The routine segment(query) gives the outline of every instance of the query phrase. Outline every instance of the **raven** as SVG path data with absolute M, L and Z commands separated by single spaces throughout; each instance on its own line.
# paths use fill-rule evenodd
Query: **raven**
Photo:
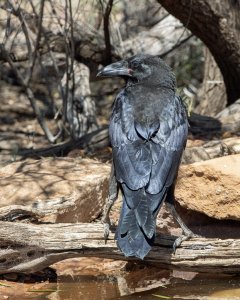
M 128 59 L 114 63 L 103 68 L 97 75 L 101 77 L 119 76 L 125 78 L 126 84 L 115 99 L 109 127 L 109 132 L 113 156 L 113 161 L 109 189 L 109 195 L 106 205 L 103 220 L 106 226 L 105 231 L 105 239 L 107 239 L 110 221 L 109 216 L 110 209 L 117 197 L 119 185 L 122 191 L 123 200 L 119 222 L 115 237 L 118 246 L 125 256 L 133 256 L 143 259 L 150 250 L 154 240 L 156 228 L 156 217 L 164 200 L 168 203 L 172 213 L 180 225 L 185 235 L 180 237 L 175 241 L 174 248 L 179 245 L 181 241 L 193 235 L 180 218 L 177 213 L 174 206 L 174 188 L 181 157 L 186 144 L 188 129 L 188 123 L 185 107 L 180 97 L 176 95 L 176 81 L 175 76 L 168 65 L 159 57 L 145 54 L 139 54 Z

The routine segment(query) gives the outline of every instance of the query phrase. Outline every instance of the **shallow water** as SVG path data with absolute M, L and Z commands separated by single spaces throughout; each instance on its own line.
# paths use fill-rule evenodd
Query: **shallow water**
M 128 296 L 121 297 L 121 299 L 172 299 L 190 299 L 194 300 L 201 299 L 230 299 L 232 300 L 236 299 L 240 299 L 240 278 L 228 278 L 218 277 L 212 278 L 206 275 L 200 275 L 190 281 L 176 279 L 176 278 L 172 280 L 170 285 L 152 290 L 147 292 L 143 292 L 140 294 L 135 294 Z
M 0 299 L 9 299 L 13 300 L 30 299 L 74 300 L 97 300 L 120 299 L 184 299 L 191 299 L 195 300 L 200 299 L 229 299 L 231 300 L 240 299 L 240 277 L 236 277 L 225 275 L 199 274 L 188 272 L 161 270 L 156 271 L 149 268 L 138 269 L 123 273 L 116 276 L 112 275 L 100 275 L 96 276 L 90 275 L 83 275 L 73 276 L 67 275 L 59 276 L 56 283 L 48 283 L 46 282 L 35 284 L 14 283 L 3 280 L 0 283 Z M 10 286 L 3 286 L 2 284 Z

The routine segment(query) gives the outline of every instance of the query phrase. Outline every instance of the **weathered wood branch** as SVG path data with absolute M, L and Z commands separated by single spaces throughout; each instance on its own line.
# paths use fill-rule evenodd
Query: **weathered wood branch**
M 4 54 L 5 57 L 19 81 L 22 87 L 25 91 L 28 98 L 35 114 L 38 121 L 49 142 L 54 143 L 59 137 L 61 133 L 61 131 L 55 136 L 53 136 L 53 135 L 47 124 L 45 120 L 42 116 L 41 111 L 36 102 L 33 91 L 32 90 L 29 85 L 29 84 L 18 69 L 14 64 L 9 53 L 8 53 L 4 47 L 4 45 L 1 45 L 1 50 Z
M 42 224 L 38 225 L 10 222 L 0 222 L 0 273 L 20 272 L 24 272 L 28 273 L 40 270 L 56 262 L 67 258 L 78 257 L 99 257 L 112 259 L 129 260 L 134 259 L 124 257 L 117 248 L 114 239 L 114 233 L 111 233 L 106 245 L 103 238 L 103 225 L 99 223 L 86 223 L 70 224 L 66 223 L 58 224 Z M 171 245 L 175 239 L 171 237 L 160 239 L 158 238 L 150 253 L 144 260 L 148 263 L 152 263 L 169 268 L 182 268 L 180 269 L 202 272 L 215 272 L 238 273 L 240 270 L 240 240 L 229 240 L 195 238 L 190 241 L 184 241 L 181 247 L 177 249 L 174 255 Z
M 192 35 L 187 31 L 181 36 L 183 29 L 180 22 L 171 16 L 164 13 L 165 16 L 158 21 L 155 25 L 150 28 L 146 27 L 144 31 L 134 34 L 130 37 L 122 41 L 114 28 L 109 22 L 109 18 L 111 11 L 112 1 L 110 0 L 107 4 L 104 14 L 103 28 L 98 29 L 93 26 L 87 26 L 83 21 L 84 18 L 78 18 L 74 19 L 72 41 L 75 48 L 75 59 L 84 63 L 95 73 L 97 64 L 107 64 L 109 57 L 114 61 L 121 59 L 121 57 L 128 57 L 136 53 L 147 52 L 152 54 L 164 56 L 172 51 L 181 44 L 187 41 Z M 61 13 L 65 8 L 61 5 L 58 7 L 54 7 L 54 12 L 49 8 L 49 15 L 43 19 L 41 30 L 44 39 L 40 40 L 39 46 L 42 55 L 51 51 L 59 53 L 65 53 L 66 47 L 66 32 L 59 30 L 59 22 L 49 22 L 48 20 L 55 18 L 58 20 L 65 20 L 65 15 Z M 20 14 L 25 15 L 25 21 L 31 31 L 32 36 L 36 39 L 36 34 L 38 30 L 39 19 L 36 13 L 28 12 L 23 6 L 13 9 L 12 14 L 17 18 L 12 18 L 11 23 L 15 25 L 16 21 Z M 28 53 L 24 40 L 21 49 L 17 43 L 12 43 L 10 53 L 16 62 L 25 61 L 29 59 Z M 145 14 L 144 25 L 153 21 L 154 17 L 151 13 L 148 19 Z M 8 4 L 2 4 L 0 6 L 4 11 L 8 10 Z M 5 57 L 0 48 L 0 60 L 6 61 Z M 177 44 L 175 42 L 180 38 Z M 118 27 L 122 24 L 119 22 Z M 80 14 L 77 11 L 76 15 Z
M 185 150 L 183 154 L 182 161 L 183 164 L 188 164 L 193 163 L 199 161 L 203 161 L 215 158 L 233 154 L 239 154 L 240 152 L 240 138 L 238 137 L 230 137 L 232 138 L 228 138 L 220 140 L 214 140 L 207 142 L 200 146 L 190 147 L 185 148 Z
M 44 148 L 34 149 L 24 149 L 18 151 L 18 155 L 25 157 L 35 157 L 58 156 L 67 155 L 71 150 L 79 148 L 86 148 L 97 149 L 109 145 L 108 134 L 108 127 L 105 126 L 80 138 L 76 141 L 68 141 L 61 144 L 53 145 Z M 191 125 L 190 131 L 194 134 L 206 136 L 208 134 L 214 136 L 214 134 L 223 134 L 227 132 L 235 134 L 240 130 L 239 111 L 233 113 L 233 115 L 219 118 L 218 119 L 206 116 L 196 114 L 192 114 L 189 121 Z M 201 146 L 186 148 L 183 161 L 185 163 L 191 163 L 198 161 L 210 159 L 228 154 L 239 153 L 240 149 L 240 141 L 238 137 L 228 139 L 216 140 L 207 143 Z M 239 105 L 239 101 L 237 101 L 233 106 Z M 232 106 L 228 107 L 232 109 Z
M 105 54 L 105 62 L 106 64 L 110 64 L 112 62 L 111 53 L 111 44 L 109 28 L 109 21 L 110 15 L 112 8 L 113 4 L 113 0 L 109 0 L 106 7 L 103 17 L 104 36 L 105 42 L 105 49 L 106 47 Z
M 17 154 L 24 157 L 24 158 L 29 157 L 35 157 L 58 156 L 62 156 L 68 154 L 71 150 L 76 149 L 90 148 L 95 150 L 105 146 L 109 145 L 108 132 L 108 128 L 107 126 L 103 126 L 103 127 L 87 134 L 80 138 L 76 141 L 72 140 L 47 147 L 36 149 L 26 149 L 20 150 Z

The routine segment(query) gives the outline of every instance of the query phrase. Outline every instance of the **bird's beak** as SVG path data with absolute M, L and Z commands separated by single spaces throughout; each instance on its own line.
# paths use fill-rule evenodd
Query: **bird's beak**
M 132 77 L 132 69 L 128 68 L 128 64 L 126 61 L 122 60 L 122 61 L 117 62 L 109 65 L 103 68 L 97 75 L 97 77 L 112 77 L 123 76 L 127 76 Z

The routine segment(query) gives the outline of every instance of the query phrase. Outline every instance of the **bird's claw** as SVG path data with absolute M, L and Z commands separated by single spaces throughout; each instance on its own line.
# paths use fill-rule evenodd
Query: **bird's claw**
M 108 223 L 104 223 L 104 236 L 105 244 L 106 244 L 108 239 L 110 228 L 110 224 Z
M 110 230 L 110 226 L 111 224 L 109 216 L 108 217 L 105 213 L 101 220 L 102 224 L 103 222 L 104 228 L 104 233 L 103 237 L 104 235 L 105 245 L 107 242 Z
M 189 239 L 198 237 L 200 236 L 195 234 L 192 232 L 190 230 L 188 234 L 185 234 L 180 236 L 174 241 L 173 246 L 173 252 L 175 255 L 176 249 L 176 248 L 180 247 L 181 243 L 184 241 L 189 240 Z

